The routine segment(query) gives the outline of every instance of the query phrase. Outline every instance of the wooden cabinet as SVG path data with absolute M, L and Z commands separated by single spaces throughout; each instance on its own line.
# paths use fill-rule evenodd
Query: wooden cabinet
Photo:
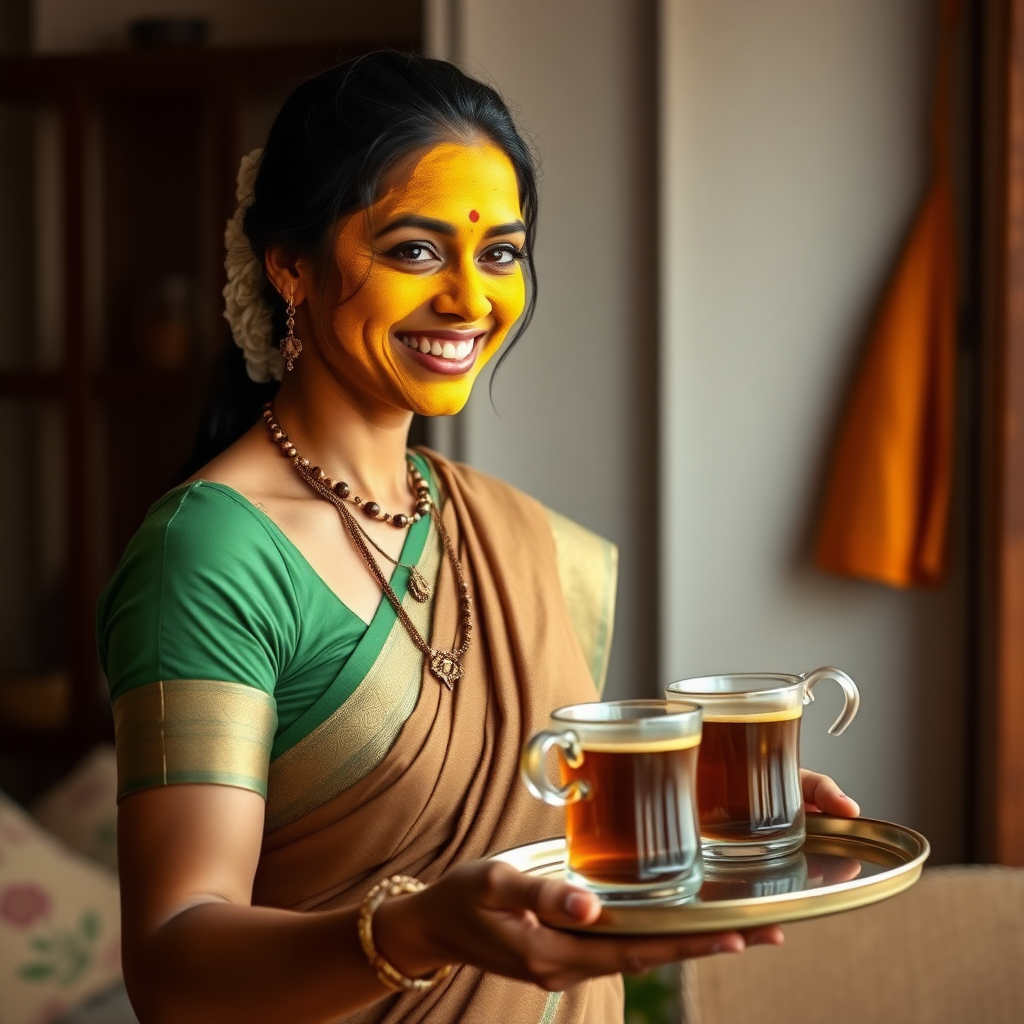
M 214 361 L 231 341 L 222 310 L 224 224 L 234 207 L 234 182 L 240 155 L 259 144 L 277 105 L 292 87 L 310 74 L 371 46 L 290 50 L 189 50 L 5 59 L 0 64 L 0 422 L 7 454 L 0 514 L 0 749 L 72 758 L 109 730 L 109 710 L 96 656 L 94 613 L 96 597 L 149 505 L 181 478 Z

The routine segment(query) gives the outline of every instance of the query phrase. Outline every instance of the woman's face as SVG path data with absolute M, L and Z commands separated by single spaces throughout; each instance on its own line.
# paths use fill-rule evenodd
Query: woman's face
M 442 144 L 410 156 L 392 172 L 388 189 L 377 203 L 340 221 L 334 244 L 334 274 L 340 298 L 331 315 L 338 351 L 331 344 L 324 356 L 350 384 L 369 397 L 425 415 L 452 415 L 464 407 L 476 378 L 525 309 L 525 287 L 522 262 L 525 234 L 515 172 L 506 154 L 490 143 L 474 145 Z

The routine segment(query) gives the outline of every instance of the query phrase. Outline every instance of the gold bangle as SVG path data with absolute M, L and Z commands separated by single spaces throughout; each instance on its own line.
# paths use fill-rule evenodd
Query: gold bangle
M 372 932 L 372 920 L 374 912 L 386 898 L 421 891 L 427 886 L 417 879 L 407 875 L 394 875 L 378 883 L 369 891 L 360 904 L 358 916 L 358 931 L 361 945 L 369 964 L 383 984 L 394 991 L 425 992 L 437 986 L 451 972 L 451 965 L 445 965 L 428 978 L 410 978 L 404 975 L 378 953 L 374 943 Z

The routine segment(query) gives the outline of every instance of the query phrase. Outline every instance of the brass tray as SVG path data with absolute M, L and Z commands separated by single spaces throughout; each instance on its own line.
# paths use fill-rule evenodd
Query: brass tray
M 687 901 L 646 905 L 606 905 L 597 921 L 579 931 L 615 934 L 681 934 L 749 928 L 822 916 L 879 902 L 910 887 L 919 877 L 931 848 L 923 835 L 901 825 L 868 818 L 849 819 L 809 813 L 806 820 L 807 840 L 799 852 L 776 862 L 718 867 L 705 860 L 705 877 L 699 895 Z M 518 847 L 493 856 L 528 874 L 559 877 L 565 873 L 565 841 L 560 838 Z

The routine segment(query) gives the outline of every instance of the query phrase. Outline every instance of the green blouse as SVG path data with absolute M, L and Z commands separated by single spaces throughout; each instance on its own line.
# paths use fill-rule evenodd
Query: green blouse
M 272 520 L 239 492 L 220 484 L 201 481 L 174 490 L 154 505 L 126 551 L 98 606 L 98 647 L 112 696 L 117 747 L 119 797 L 145 788 L 176 783 L 223 783 L 253 790 L 267 798 L 266 827 L 271 831 L 301 817 L 366 776 L 385 759 L 419 698 L 424 658 L 385 597 L 368 625 L 343 604 Z M 612 634 L 617 553 L 614 545 L 548 509 L 562 591 L 585 658 L 599 692 L 604 683 Z M 400 557 L 435 585 L 444 555 L 439 535 L 427 517 L 410 528 Z M 406 591 L 408 570 L 396 566 L 390 580 L 415 628 L 430 642 L 433 602 L 417 603 Z M 416 453 L 417 465 L 439 502 L 432 466 Z
M 398 616 L 383 596 L 370 623 L 365 623 L 338 598 L 272 520 L 238 492 L 222 484 L 200 481 L 175 489 L 154 505 L 129 545 L 98 605 L 98 642 L 100 658 L 115 706 L 128 694 L 162 681 L 187 682 L 194 698 L 199 683 L 207 705 L 239 684 L 254 690 L 247 705 L 231 701 L 232 717 L 252 715 L 253 743 L 263 746 L 267 723 L 274 722 L 269 758 L 278 758 L 317 727 L 352 695 L 375 659 Z M 429 516 L 410 527 L 399 560 L 417 564 L 431 533 Z M 397 594 L 405 595 L 408 569 L 396 566 L 390 581 Z M 434 489 L 427 460 L 415 455 L 418 468 Z M 153 783 L 140 778 L 124 792 Z

